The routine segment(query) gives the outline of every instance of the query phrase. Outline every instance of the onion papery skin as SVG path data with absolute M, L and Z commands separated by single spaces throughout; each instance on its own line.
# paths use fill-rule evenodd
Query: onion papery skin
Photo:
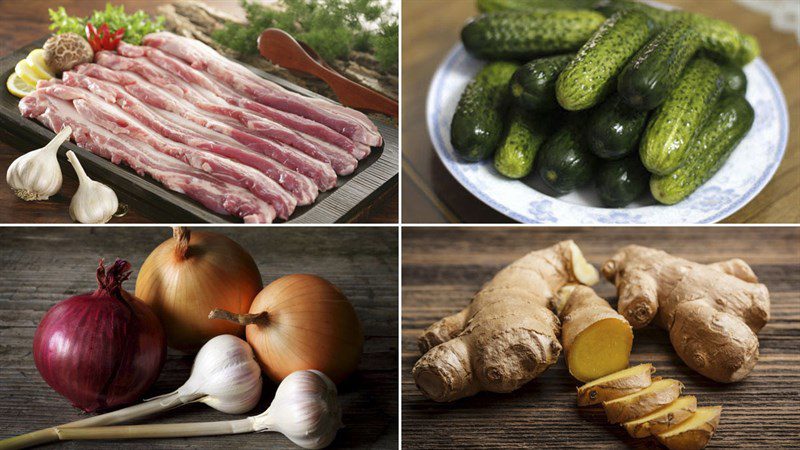
M 35 365 L 45 381 L 57 392 L 72 402 L 74 406 L 88 412 L 102 411 L 119 407 L 138 401 L 158 377 L 165 361 L 166 343 L 164 331 L 158 319 L 148 306 L 120 288 L 117 292 L 120 298 L 111 298 L 100 289 L 94 293 L 75 296 L 56 304 L 44 316 L 35 333 L 33 350 Z
M 176 231 L 176 236 L 160 244 L 146 259 L 139 272 L 136 285 L 136 296 L 149 305 L 161 320 L 166 333 L 168 347 L 187 352 L 195 352 L 213 337 L 224 334 L 244 337 L 244 326 L 225 321 L 208 319 L 208 314 L 215 307 L 246 314 L 253 300 L 263 286 L 257 265 L 249 253 L 236 242 L 219 233 L 196 231 L 191 231 L 186 252 L 183 256 L 179 251 L 180 242 Z
M 319 370 L 337 384 L 356 371 L 363 347 L 363 335 L 360 322 L 352 305 L 337 287 L 326 280 L 315 275 L 295 274 L 279 278 L 263 289 L 256 297 L 250 309 L 250 314 L 267 313 L 267 322 L 247 325 L 246 330 L 247 341 L 251 344 L 264 373 L 272 380 L 279 382 L 292 373 L 299 370 Z

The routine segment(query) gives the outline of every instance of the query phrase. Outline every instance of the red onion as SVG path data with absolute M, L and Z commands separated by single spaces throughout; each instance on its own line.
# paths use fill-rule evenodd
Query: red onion
M 53 306 L 45 315 L 35 333 L 33 350 L 36 367 L 46 382 L 75 406 L 87 412 L 110 409 L 137 401 L 156 380 L 164 363 L 166 352 L 165 333 L 157 317 L 145 303 L 123 290 L 120 285 L 130 276 L 130 263 L 118 259 L 106 272 L 101 258 L 97 274 L 98 289 L 94 292 L 71 297 Z

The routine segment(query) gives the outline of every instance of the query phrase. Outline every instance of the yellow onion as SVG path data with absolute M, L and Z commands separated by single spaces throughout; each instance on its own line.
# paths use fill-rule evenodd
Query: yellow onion
M 360 322 L 352 305 L 338 288 L 323 278 L 313 275 L 295 274 L 279 278 L 263 289 L 254 300 L 248 314 L 237 314 L 221 309 L 213 310 L 209 316 L 221 322 L 230 321 L 246 325 L 246 336 L 255 353 L 264 373 L 278 383 L 293 372 L 301 370 L 317 370 L 322 372 L 337 384 L 356 370 L 363 347 L 363 335 Z
M 239 313 L 246 313 L 256 295 L 263 286 L 259 271 L 252 257 L 236 242 L 218 233 L 200 231 L 192 232 L 183 227 L 175 227 L 173 237 L 159 245 L 147 258 L 141 268 L 137 280 L 135 294 L 152 308 L 163 324 L 169 346 L 178 350 L 191 351 L 196 350 L 213 337 L 224 334 L 243 335 L 243 326 L 235 323 L 208 319 L 208 312 L 216 307 Z

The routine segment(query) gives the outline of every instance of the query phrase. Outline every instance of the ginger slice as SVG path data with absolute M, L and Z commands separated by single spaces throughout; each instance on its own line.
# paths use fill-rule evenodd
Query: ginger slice
M 578 406 L 586 406 L 599 404 L 603 402 L 626 396 L 639 391 L 651 385 L 652 381 L 651 376 L 655 371 L 653 365 L 648 363 L 631 367 L 595 380 L 585 384 L 577 389 L 577 402 Z
M 670 429 L 660 434 L 656 434 L 657 440 L 671 450 L 698 450 L 704 448 L 708 443 L 718 426 L 722 410 L 722 406 L 716 406 L 712 407 L 702 407 L 698 408 L 693 415 L 681 423 Z
M 679 397 L 683 388 L 683 384 L 677 380 L 669 379 L 663 379 L 652 383 L 650 386 L 627 396 L 604 402 L 603 405 L 608 419 L 610 423 L 617 423 L 626 422 L 643 417 L 666 405 L 670 404 Z
M 697 408 L 696 396 L 683 396 L 666 406 L 657 410 L 646 416 L 636 420 L 621 424 L 633 438 L 645 438 L 651 435 L 662 433 L 691 417 Z

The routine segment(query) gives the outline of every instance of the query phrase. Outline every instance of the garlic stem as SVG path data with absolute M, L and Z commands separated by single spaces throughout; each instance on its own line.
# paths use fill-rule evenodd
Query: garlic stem
M 100 415 L 2 440 L 0 440 L 0 450 L 18 449 L 58 441 L 62 430 L 83 427 L 99 427 L 121 423 L 151 415 L 195 402 L 205 403 L 213 408 L 226 413 L 241 413 L 251 410 L 257 403 L 260 398 L 262 385 L 261 370 L 249 345 L 237 337 L 230 335 L 221 335 L 212 339 L 202 347 L 195 359 L 190 377 L 185 384 L 173 392 L 147 400 L 143 403 Z
M 89 440 L 112 439 L 158 438 L 222 435 L 267 431 L 279 432 L 303 448 L 316 449 L 328 446 L 333 440 L 337 432 L 341 427 L 341 409 L 338 402 L 335 384 L 321 372 L 314 370 L 303 370 L 292 373 L 282 381 L 276 392 L 275 398 L 269 408 L 260 415 L 238 420 L 215 422 L 75 428 L 56 427 L 55 432 L 59 440 Z

